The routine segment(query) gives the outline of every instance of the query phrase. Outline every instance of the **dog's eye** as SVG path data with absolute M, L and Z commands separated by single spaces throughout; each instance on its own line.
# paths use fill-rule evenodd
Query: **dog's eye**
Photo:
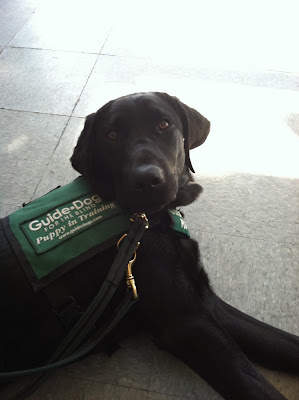
M 169 128 L 170 124 L 167 120 L 161 120 L 158 125 L 159 130 L 161 131 L 165 130 Z
M 113 130 L 109 131 L 108 131 L 106 135 L 106 136 L 110 141 L 115 142 L 117 140 L 118 136 L 117 132 Z

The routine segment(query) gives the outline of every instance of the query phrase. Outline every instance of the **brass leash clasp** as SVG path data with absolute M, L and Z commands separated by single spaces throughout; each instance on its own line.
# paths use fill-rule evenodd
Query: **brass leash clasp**
M 138 297 L 137 290 L 134 277 L 132 274 L 132 267 L 136 259 L 137 255 L 137 253 L 136 252 L 140 244 L 140 242 L 138 242 L 133 257 L 133 259 L 128 262 L 126 273 L 126 277 L 127 287 L 130 289 L 132 289 L 134 298 L 137 299 Z M 124 234 L 119 240 L 117 244 L 117 249 L 119 249 L 119 247 L 122 241 L 127 235 L 128 234 Z
M 129 261 L 127 268 L 126 275 L 126 279 L 128 288 L 131 289 L 132 289 L 134 297 L 136 300 L 138 297 L 137 290 L 134 277 L 132 274 L 132 266 L 136 259 L 136 251 L 135 251 L 133 259 Z M 138 248 L 140 243 L 138 241 Z
M 137 242 L 137 245 L 133 255 L 133 259 L 128 262 L 126 273 L 126 277 L 127 287 L 130 289 L 132 289 L 134 298 L 137 299 L 138 297 L 137 290 L 134 277 L 132 274 L 132 267 L 136 259 L 137 255 L 137 250 L 140 246 L 140 242 Z M 134 222 L 136 218 L 142 219 L 145 224 L 145 229 L 148 229 L 149 225 L 149 222 L 147 216 L 143 213 L 135 213 L 130 219 L 131 222 Z M 117 245 L 117 249 L 119 249 L 119 247 L 122 241 L 127 235 L 128 234 L 125 234 L 118 240 Z

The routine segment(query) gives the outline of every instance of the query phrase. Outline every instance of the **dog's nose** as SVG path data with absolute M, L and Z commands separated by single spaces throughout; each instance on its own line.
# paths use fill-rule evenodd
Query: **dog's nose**
M 161 184 L 165 181 L 165 177 L 162 169 L 156 165 L 148 164 L 144 164 L 146 165 L 141 165 L 135 168 L 130 177 L 130 182 L 134 189 L 150 189 L 155 188 Z

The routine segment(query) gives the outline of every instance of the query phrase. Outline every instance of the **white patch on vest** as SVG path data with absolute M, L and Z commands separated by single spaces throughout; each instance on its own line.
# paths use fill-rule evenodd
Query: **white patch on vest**
M 65 230 L 66 230 L 65 226 L 61 226 L 63 227 L 56 229 L 48 234 L 49 235 L 43 236 L 36 238 L 37 245 L 38 245 L 42 242 L 49 241 L 51 241 L 55 239 L 53 238 L 60 237 L 60 235 L 64 234 Z

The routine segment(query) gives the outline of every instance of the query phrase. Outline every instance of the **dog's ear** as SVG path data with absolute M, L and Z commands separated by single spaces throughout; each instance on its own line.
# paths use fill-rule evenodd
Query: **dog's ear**
M 159 93 L 164 97 L 166 96 L 173 106 L 180 117 L 182 122 L 183 127 L 183 131 L 185 152 L 185 162 L 189 169 L 193 172 L 195 172 L 191 163 L 189 152 L 190 150 L 199 146 L 204 143 L 210 131 L 210 124 L 209 120 L 199 113 L 199 112 L 183 103 L 178 98 L 169 95 L 165 93 Z
M 94 113 L 87 116 L 85 120 L 85 124 L 83 129 L 80 135 L 76 146 L 74 149 L 73 154 L 70 160 L 73 168 L 83 175 L 88 175 L 88 168 L 87 164 L 89 159 L 91 155 L 88 155 L 88 150 L 90 147 L 91 138 L 91 134 L 93 126 L 94 121 L 95 113 Z
M 95 113 L 91 114 L 86 117 L 85 124 L 71 158 L 71 163 L 74 169 L 83 175 L 92 186 L 95 191 L 105 200 L 109 200 L 114 198 L 113 188 L 111 184 L 112 180 L 110 178 L 109 172 L 104 170 L 104 168 L 101 164 L 101 160 L 96 152 L 99 151 L 96 142 L 96 137 L 97 129 L 99 128 L 102 114 L 110 103 L 108 103 Z

